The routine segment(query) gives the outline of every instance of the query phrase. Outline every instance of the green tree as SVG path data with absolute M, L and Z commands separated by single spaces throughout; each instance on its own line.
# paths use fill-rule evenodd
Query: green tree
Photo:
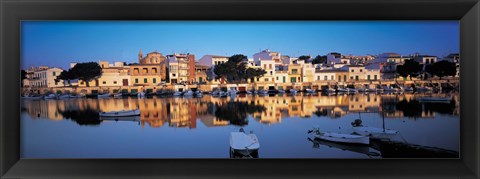
M 319 64 L 326 63 L 327 61 L 327 56 L 322 56 L 318 55 L 312 60 L 312 64 Z
M 234 82 L 240 82 L 246 80 L 250 78 L 261 76 L 266 73 L 265 70 L 261 69 L 254 69 L 248 68 L 247 70 L 247 65 L 245 61 L 244 60 L 248 58 L 244 55 L 238 54 L 230 57 L 226 63 L 215 65 L 214 72 L 216 76 L 217 79 L 223 79 L 220 81 L 226 81 L 231 83 Z
M 70 82 L 70 80 L 75 79 L 71 72 L 67 70 L 62 71 L 58 76 L 57 76 L 55 80 L 56 82 L 60 82 L 60 80 L 67 81 L 68 81 L 69 84 Z M 65 82 L 64 85 L 65 87 Z
M 75 65 L 72 69 L 70 69 L 68 73 L 72 73 L 70 74 L 75 78 L 73 79 L 78 79 L 86 82 L 86 86 L 89 87 L 89 82 L 92 80 L 97 78 L 102 75 L 102 70 L 98 63 L 94 62 L 88 62 L 86 63 L 79 63 Z
M 305 55 L 303 55 L 298 58 L 298 59 L 303 60 L 307 60 L 311 58 L 312 57 Z
M 444 60 L 428 65 L 425 70 L 430 74 L 433 76 L 438 76 L 440 79 L 445 76 L 455 76 L 456 74 L 456 67 L 455 63 Z
M 412 77 L 417 77 L 420 73 L 422 70 L 422 65 L 417 62 L 413 60 L 405 60 L 405 63 L 402 65 L 397 66 L 397 73 L 401 76 L 405 78 L 409 76 L 411 81 Z

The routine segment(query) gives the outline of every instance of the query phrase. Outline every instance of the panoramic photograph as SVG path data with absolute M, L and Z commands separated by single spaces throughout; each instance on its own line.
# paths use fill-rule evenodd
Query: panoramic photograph
M 219 159 L 281 158 L 302 159 L 359 159 L 460 158 L 460 58 L 459 21 L 21 21 L 21 126 L 20 157 L 26 159 L 59 158 L 77 159 L 86 158 Z

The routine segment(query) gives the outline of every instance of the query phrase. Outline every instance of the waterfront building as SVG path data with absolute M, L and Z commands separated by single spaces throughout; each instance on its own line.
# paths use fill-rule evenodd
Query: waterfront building
M 29 68 L 31 69 L 26 70 L 27 74 L 27 80 L 24 81 L 24 86 L 26 87 L 27 86 L 33 88 L 45 88 L 58 87 L 62 87 L 63 85 L 63 81 L 57 81 L 56 79 L 59 74 L 64 71 L 62 69 L 54 67 L 40 66 L 36 68 L 34 67 Z
M 332 53 L 327 54 L 327 64 L 332 65 L 336 65 L 335 68 L 339 68 L 343 66 L 344 65 L 350 65 L 352 60 L 343 56 L 339 53 L 335 52 L 330 52 Z
M 102 75 L 98 78 L 94 80 L 94 84 L 89 84 L 92 86 L 113 87 L 129 86 L 131 84 L 130 81 L 129 69 L 130 67 L 125 65 L 123 62 L 115 62 L 111 64 L 110 65 L 108 61 L 101 61 L 100 60 L 99 65 L 102 69 Z M 78 86 L 85 87 L 86 85 L 85 81 L 80 81 Z
M 315 81 L 316 80 L 315 75 L 315 70 L 316 72 L 314 65 L 313 65 L 310 63 L 306 63 L 302 65 L 302 82 L 310 83 Z
M 210 81 L 214 84 L 218 84 L 221 82 L 215 78 L 216 74 L 215 76 L 214 69 L 215 65 L 222 64 L 227 62 L 229 57 L 225 56 L 215 55 L 204 55 L 203 57 L 198 60 L 198 64 L 201 65 L 206 66 L 210 68 L 207 73 L 208 78 L 212 80 Z
M 136 86 L 156 86 L 162 82 L 166 81 L 167 77 L 166 69 L 167 65 L 167 61 L 165 57 L 160 53 L 156 51 L 148 53 L 144 58 L 141 49 L 138 56 L 139 62 L 138 64 L 129 64 L 129 70 L 131 85 Z
M 436 62 L 437 62 L 437 58 L 436 56 L 426 55 L 416 55 L 418 56 L 414 56 L 413 59 L 421 64 L 425 65 L 432 64 Z
M 196 64 L 195 67 L 195 78 L 194 83 L 202 84 L 206 84 L 209 79 L 207 75 L 207 73 L 209 68 L 208 66 Z
M 190 84 L 195 81 L 195 56 L 192 54 L 181 54 L 175 53 L 172 55 L 167 55 L 169 70 L 169 74 L 170 83 L 173 84 Z
M 281 58 L 282 58 L 280 53 L 278 52 L 272 52 L 268 49 L 266 49 L 262 51 L 254 54 L 253 57 L 254 62 L 258 65 L 260 65 L 260 62 L 263 60 L 269 60 L 274 61 L 274 64 L 279 64 L 279 65 L 283 63 Z
M 345 70 L 349 72 L 348 79 L 351 81 L 360 81 L 365 79 L 365 66 L 361 65 L 347 65 L 343 67 L 342 66 L 342 70 Z
M 375 64 L 370 64 L 365 66 L 365 79 L 371 81 L 375 81 L 380 80 L 381 75 L 380 71 L 381 65 L 377 63 Z

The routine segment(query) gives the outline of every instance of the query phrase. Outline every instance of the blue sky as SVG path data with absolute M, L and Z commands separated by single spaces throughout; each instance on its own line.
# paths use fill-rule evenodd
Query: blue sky
M 454 21 L 23 21 L 21 25 L 22 31 L 22 68 L 41 65 L 68 68 L 70 62 L 81 62 L 105 60 L 114 61 L 137 62 L 137 55 L 141 48 L 144 54 L 156 50 L 165 55 L 175 53 L 192 53 L 198 59 L 207 54 L 230 56 L 234 54 L 243 54 L 251 58 L 253 54 L 264 49 L 268 49 L 279 52 L 283 55 L 297 56 L 304 55 L 324 55 L 332 51 L 354 55 L 379 54 L 385 52 L 395 52 L 405 55 L 417 52 L 424 54 L 443 56 L 455 52 L 459 52 L 459 21 Z

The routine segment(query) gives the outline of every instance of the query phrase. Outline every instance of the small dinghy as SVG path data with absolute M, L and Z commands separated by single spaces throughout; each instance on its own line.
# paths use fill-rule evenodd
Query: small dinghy
M 231 132 L 230 135 L 230 146 L 231 154 L 237 153 L 241 154 L 245 156 L 250 156 L 254 153 L 259 151 L 260 145 L 259 141 L 256 135 L 252 133 L 248 134 L 247 135 L 244 131 L 242 127 L 239 132 Z
M 120 117 L 135 116 L 139 116 L 140 114 L 140 110 L 136 109 L 138 110 L 124 110 L 118 111 L 104 112 L 100 112 L 99 115 L 101 117 Z
M 353 131 L 357 134 L 358 134 L 362 136 L 366 136 L 375 139 L 391 139 L 397 135 L 398 135 L 399 132 L 395 130 L 380 128 L 365 126 L 362 125 L 362 121 L 360 119 L 356 119 L 355 121 L 351 123 Z
M 47 95 L 43 98 L 48 99 L 57 99 L 57 95 L 53 94 L 48 94 L 50 95 Z
M 26 97 L 22 97 L 21 99 L 26 100 L 40 100 L 44 98 L 43 96 L 24 96 Z
M 97 98 L 109 98 L 110 96 L 110 94 L 108 93 L 104 93 L 106 94 L 98 94 Z
M 70 98 L 70 95 L 69 94 L 63 94 L 65 95 L 60 95 L 59 94 L 58 99 L 66 99 Z
M 314 129 L 313 130 L 309 130 L 308 133 L 312 133 L 313 132 L 315 137 L 324 140 L 334 142 L 344 143 L 357 144 L 369 145 L 370 142 L 369 137 L 358 135 L 347 134 L 331 132 L 321 132 L 318 127 L 314 127 Z

